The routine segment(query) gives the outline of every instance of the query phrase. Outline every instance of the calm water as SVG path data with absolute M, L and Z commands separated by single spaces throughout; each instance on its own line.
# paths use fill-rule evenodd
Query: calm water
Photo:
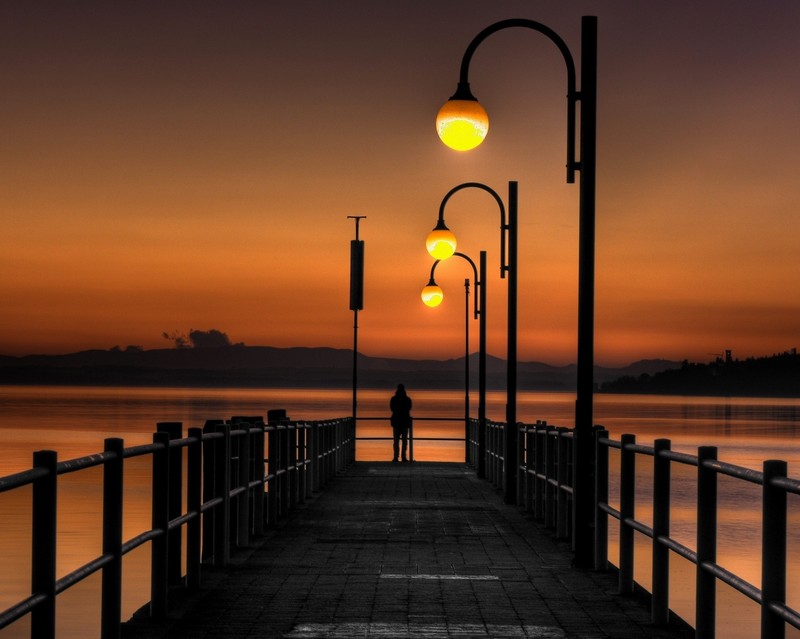
M 57 450 L 62 461 L 102 450 L 104 437 L 124 437 L 127 446 L 150 442 L 157 421 L 181 421 L 187 427 L 202 426 L 207 418 L 228 418 L 235 414 L 264 415 L 269 408 L 285 408 L 292 419 L 315 419 L 350 415 L 353 397 L 350 390 L 178 389 L 35 387 L 0 387 L 0 476 L 30 467 L 32 451 L 47 448 Z M 663 436 L 673 439 L 673 449 L 695 454 L 699 445 L 718 445 L 720 459 L 759 470 L 764 459 L 777 458 L 789 461 L 791 475 L 800 457 L 800 400 L 700 398 L 600 395 L 595 399 L 595 422 L 603 424 L 617 440 L 622 433 L 634 433 L 641 444 Z M 61 477 L 59 495 L 58 576 L 64 575 L 100 553 L 101 468 Z M 720 479 L 719 562 L 757 585 L 760 572 L 759 494 L 757 487 Z M 0 610 L 25 597 L 30 588 L 30 489 L 0 495 L 0 510 L 4 523 L 0 535 Z M 80 639 L 99 635 L 99 578 L 96 574 L 58 598 L 58 637 Z M 425 422 L 421 417 L 463 417 L 465 399 L 460 391 L 410 391 L 414 402 L 416 437 L 463 437 L 463 422 Z M 149 457 L 127 461 L 124 532 L 126 539 L 149 527 Z M 747 639 L 758 635 L 758 607 L 726 587 L 719 586 L 718 636 Z M 573 425 L 574 395 L 565 393 L 519 393 L 518 419 L 529 423 L 541 418 L 561 427 Z M 689 468 L 673 470 L 673 535 L 694 548 L 694 518 L 693 473 Z M 146 545 L 125 557 L 124 616 L 128 616 L 149 598 L 149 557 Z M 693 621 L 694 567 L 673 555 L 671 606 L 687 620 Z M 793 556 L 789 574 L 790 604 L 800 609 L 800 600 L 794 568 L 800 565 L 800 517 L 794 514 L 800 505 L 790 500 L 791 518 L 789 548 Z M 416 442 L 416 460 L 463 460 L 463 443 L 447 442 L 434 443 Z M 359 392 L 358 417 L 388 417 L 388 402 L 393 390 Z M 389 459 L 389 441 L 371 441 L 358 443 L 358 459 Z M 391 430 L 384 419 L 359 422 L 359 436 L 387 436 Z M 505 395 L 495 391 L 488 396 L 488 418 L 503 420 Z M 636 517 L 650 524 L 647 481 L 641 481 Z M 29 622 L 25 619 L 0 632 L 0 638 L 28 637 Z M 637 561 L 636 580 L 649 587 L 650 579 L 648 561 Z M 649 540 L 638 537 L 639 557 L 647 557 Z M 648 471 L 647 460 L 640 457 L 636 462 L 643 475 Z M 609 558 L 616 563 L 614 527 Z M 472 415 L 477 413 L 477 396 L 472 394 Z M 612 450 L 612 469 L 617 461 Z

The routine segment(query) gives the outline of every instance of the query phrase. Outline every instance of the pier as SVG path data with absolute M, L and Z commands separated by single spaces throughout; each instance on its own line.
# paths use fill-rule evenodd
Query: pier
M 285 637 L 289 639 L 334 637 L 429 638 L 606 638 L 625 639 L 694 637 L 690 629 L 679 624 L 654 626 L 641 599 L 617 594 L 614 573 L 574 570 L 568 542 L 558 540 L 522 510 L 503 502 L 502 495 L 465 464 L 422 462 L 413 463 L 357 462 L 346 469 L 315 499 L 301 506 L 254 547 L 244 550 L 225 573 L 213 576 L 214 585 L 192 597 L 162 623 L 153 623 L 146 615 L 125 625 L 122 636 L 126 639 L 229 637 L 244 638 Z
M 126 447 L 120 438 L 107 439 L 103 453 L 60 462 L 55 451 L 38 451 L 32 469 L 0 478 L 0 493 L 31 486 L 31 594 L 0 613 L 0 629 L 27 621 L 34 639 L 55 639 L 57 597 L 96 572 L 102 577 L 100 635 L 103 639 L 173 637 L 385 637 L 518 637 L 603 639 L 688 637 L 715 639 L 718 583 L 726 584 L 761 606 L 761 639 L 785 638 L 787 627 L 800 627 L 800 615 L 787 604 L 787 495 L 800 493 L 800 482 L 787 477 L 785 461 L 765 461 L 763 473 L 718 461 L 714 447 L 700 447 L 696 456 L 672 451 L 669 439 L 644 447 L 628 434 L 615 441 L 599 426 L 592 431 L 591 466 L 580 470 L 593 478 L 591 546 L 581 551 L 593 561 L 590 569 L 576 561 L 574 480 L 577 464 L 573 431 L 539 422 L 531 425 L 465 420 L 465 463 L 423 462 L 396 463 L 356 461 L 356 422 L 351 418 L 290 422 L 283 411 L 270 411 L 268 418 L 239 416 L 187 430 L 178 422 L 159 423 L 151 444 Z M 102 553 L 66 575 L 56 575 L 59 477 L 94 467 L 102 468 Z M 717 563 L 717 483 L 720 476 L 760 486 L 763 504 L 760 584 L 753 584 Z M 132 537 L 123 539 L 125 462 L 136 457 L 151 458 L 151 527 Z M 671 467 L 690 468 L 696 475 L 696 544 L 689 545 L 670 536 Z M 122 618 L 123 556 L 143 546 L 150 555 L 150 598 L 129 621 Z M 694 629 L 669 610 L 670 556 L 676 555 L 696 566 Z M 635 534 L 651 539 L 650 557 L 636 559 L 651 567 L 649 592 L 635 580 Z M 505 493 L 507 436 L 515 436 L 515 501 L 510 503 Z M 651 520 L 637 518 L 637 488 L 650 481 Z M 608 562 L 609 527 L 618 528 L 618 566 Z M 652 461 L 651 478 L 637 476 L 637 458 Z

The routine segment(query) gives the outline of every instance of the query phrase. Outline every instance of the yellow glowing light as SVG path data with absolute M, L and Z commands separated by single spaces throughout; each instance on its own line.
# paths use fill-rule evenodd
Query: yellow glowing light
M 450 99 L 442 106 L 437 115 L 436 124 L 437 132 L 440 138 L 448 147 L 460 151 L 466 151 L 477 147 L 487 135 L 489 126 L 488 115 L 484 108 L 475 100 Z
M 427 235 L 426 246 L 429 254 L 436 259 L 442 260 L 450 257 L 455 253 L 457 244 L 454 234 L 441 224 L 442 228 L 438 226 Z
M 429 284 L 424 287 L 421 293 L 421 298 L 424 304 L 432 308 L 438 306 L 443 300 L 444 295 L 442 289 L 437 285 L 433 284 Z

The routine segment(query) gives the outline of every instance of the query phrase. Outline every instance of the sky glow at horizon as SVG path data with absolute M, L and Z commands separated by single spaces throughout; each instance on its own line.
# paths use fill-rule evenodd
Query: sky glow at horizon
M 563 364 L 576 361 L 578 186 L 566 184 L 565 68 L 556 47 L 540 34 L 514 29 L 493 35 L 477 50 L 471 66 L 470 88 L 489 113 L 491 129 L 482 146 L 462 154 L 442 146 L 434 127 L 437 110 L 455 89 L 462 53 L 471 39 L 492 21 L 527 17 L 552 27 L 567 42 L 580 69 L 580 16 L 598 15 L 598 144 L 596 274 L 596 362 L 607 366 L 648 358 L 706 361 L 730 348 L 736 357 L 766 355 L 800 346 L 800 188 L 796 166 L 800 142 L 799 5 L 795 2 L 598 2 L 462 1 L 226 3 L 201 1 L 162 4 L 7 3 L 0 8 L 0 220 L 0 354 L 55 353 L 135 344 L 148 348 L 169 348 L 163 332 L 217 329 L 248 345 L 352 347 L 352 316 L 348 306 L 349 241 L 355 236 L 351 215 L 366 215 L 359 229 L 366 246 L 364 310 L 359 315 L 359 350 L 371 356 L 450 358 L 463 354 L 464 278 L 471 275 L 463 261 L 440 264 L 435 275 L 445 301 L 433 310 L 419 300 L 433 261 L 424 248 L 443 196 L 459 182 L 482 181 L 505 198 L 509 179 L 520 182 L 519 359 Z M 489 352 L 505 357 L 505 281 L 499 278 L 499 214 L 486 193 L 463 191 L 447 202 L 446 221 L 467 256 L 488 250 Z M 477 351 L 477 321 L 471 329 Z

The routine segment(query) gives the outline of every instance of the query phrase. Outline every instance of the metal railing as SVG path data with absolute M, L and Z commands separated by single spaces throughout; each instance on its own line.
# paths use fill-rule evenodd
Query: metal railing
M 316 490 L 321 489 L 355 458 L 353 418 L 264 425 L 260 418 L 236 417 L 227 422 L 209 421 L 203 429 L 191 428 L 184 438 L 180 422 L 158 423 L 153 443 L 125 448 L 122 438 L 106 438 L 104 452 L 58 463 L 56 451 L 38 451 L 33 454 L 33 468 L 0 479 L 0 493 L 32 485 L 32 519 L 31 594 L 0 613 L 0 630 L 30 613 L 30 636 L 35 639 L 54 639 L 56 631 L 56 597 L 89 576 L 101 570 L 101 638 L 106 639 L 120 637 L 123 555 L 151 541 L 150 615 L 162 619 L 168 612 L 170 585 L 183 584 L 192 589 L 199 588 L 202 562 L 225 566 L 229 563 L 232 546 L 243 546 Z M 103 466 L 103 511 L 102 554 L 60 578 L 56 576 L 57 498 L 59 476 L 97 466 Z M 129 539 L 123 540 L 124 460 L 146 455 L 152 456 L 152 527 Z M 187 451 L 186 485 L 183 480 L 183 448 Z M 186 526 L 186 549 L 182 549 L 181 527 Z M 181 575 L 182 556 L 186 563 L 186 575 Z M 185 493 L 186 511 L 181 504 Z
M 777 460 L 763 461 L 763 471 L 756 471 L 717 460 L 717 447 L 700 446 L 696 455 L 672 451 L 670 439 L 657 439 L 652 447 L 637 444 L 634 435 L 622 435 L 620 441 L 612 440 L 602 427 L 594 427 L 594 445 L 595 535 L 594 557 L 596 570 L 608 570 L 609 517 L 617 520 L 619 527 L 619 593 L 634 593 L 634 533 L 639 532 L 652 540 L 650 561 L 652 570 L 651 619 L 655 625 L 669 622 L 670 551 L 695 565 L 695 631 L 697 639 L 715 639 L 717 613 L 716 590 L 718 580 L 760 605 L 761 639 L 784 639 L 787 625 L 800 630 L 800 613 L 786 604 L 787 555 L 787 494 L 800 495 L 800 480 L 787 477 L 787 462 Z M 518 424 L 518 504 L 555 531 L 558 538 L 571 538 L 573 500 L 571 483 L 574 475 L 573 431 L 539 422 L 534 425 Z M 760 486 L 762 495 L 761 540 L 761 587 L 756 586 L 717 563 L 718 505 L 717 497 L 718 479 L 721 475 Z M 673 464 L 696 468 L 696 545 L 693 550 L 670 536 L 671 476 Z M 636 518 L 636 458 L 642 455 L 653 458 L 652 489 L 652 527 Z M 499 453 L 502 449 L 502 424 L 492 424 L 487 431 L 487 467 L 501 465 Z M 609 504 L 609 449 L 619 449 L 619 510 Z M 495 472 L 487 472 L 487 477 L 501 487 Z
M 466 437 L 419 437 L 414 434 L 414 428 L 413 424 L 416 422 L 464 422 L 464 417 L 422 417 L 414 416 L 408 435 L 408 452 L 410 461 L 414 461 L 414 441 L 437 441 L 441 442 L 452 441 L 457 441 L 464 442 Z M 393 435 L 381 436 L 366 436 L 356 435 L 356 441 L 393 441 Z M 363 417 L 357 417 L 356 422 L 367 421 L 375 422 L 378 421 L 390 423 L 390 416 L 365 416 Z M 470 461 L 469 456 L 469 441 L 466 441 L 465 448 L 468 462 Z
M 786 623 L 800 630 L 800 614 L 786 604 L 787 536 L 787 494 L 800 495 L 800 481 L 787 477 L 786 461 L 768 460 L 763 462 L 763 473 L 717 460 L 717 447 L 699 447 L 697 456 L 672 451 L 670 439 L 658 439 L 652 447 L 636 444 L 634 435 L 623 435 L 619 441 L 609 440 L 607 431 L 597 431 L 597 517 L 596 540 L 598 547 L 607 547 L 608 515 L 619 521 L 619 587 L 621 592 L 631 592 L 634 586 L 633 573 L 634 552 L 633 533 L 637 531 L 652 539 L 653 591 L 651 601 L 651 616 L 654 623 L 664 623 L 669 613 L 669 550 L 694 564 L 696 572 L 695 623 L 697 639 L 714 639 L 716 627 L 716 586 L 719 581 L 733 588 L 759 605 L 761 610 L 761 639 L 776 639 L 785 637 Z M 761 486 L 762 495 L 761 540 L 761 588 L 748 582 L 717 563 L 717 503 L 718 479 L 720 475 Z M 670 537 L 670 482 L 672 463 L 696 468 L 697 529 L 695 550 Z M 653 456 L 653 527 L 635 519 L 636 459 L 637 455 Z M 619 511 L 608 504 L 608 448 L 620 449 L 620 480 Z M 598 554 L 600 564 L 606 559 Z

